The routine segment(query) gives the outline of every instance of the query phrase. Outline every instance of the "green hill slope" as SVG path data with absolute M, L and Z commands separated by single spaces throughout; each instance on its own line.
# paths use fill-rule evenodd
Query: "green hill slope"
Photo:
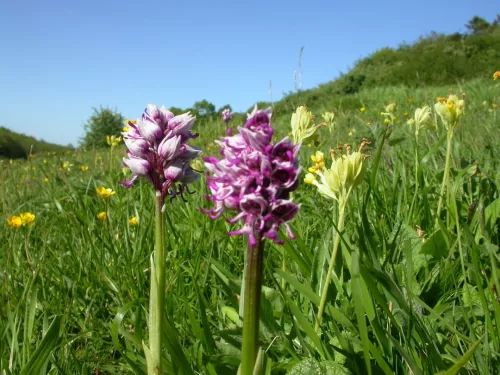
M 26 158 L 31 153 L 33 154 L 45 152 L 62 152 L 71 149 L 68 147 L 49 143 L 21 133 L 14 132 L 4 127 L 0 127 L 0 158 L 9 158 L 13 159 L 20 158 Z
M 471 18 L 467 26 L 471 33 L 465 34 L 457 33 L 450 35 L 432 33 L 426 37 L 422 37 L 416 42 L 410 45 L 404 43 L 397 48 L 383 48 L 358 61 L 350 71 L 333 81 L 320 85 L 316 88 L 288 94 L 281 100 L 274 103 L 274 113 L 290 112 L 291 107 L 303 104 L 311 108 L 328 107 L 335 103 L 342 102 L 346 104 L 352 101 L 355 106 L 359 102 L 348 98 L 364 89 L 403 86 L 409 88 L 423 88 L 449 85 L 457 86 L 475 78 L 486 78 L 491 79 L 493 72 L 500 69 L 500 14 L 491 24 L 478 17 Z M 264 106 L 271 103 L 259 103 Z

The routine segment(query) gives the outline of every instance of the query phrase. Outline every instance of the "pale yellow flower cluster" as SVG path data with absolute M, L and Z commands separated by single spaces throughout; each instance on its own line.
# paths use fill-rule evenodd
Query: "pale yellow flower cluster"
M 362 149 L 370 143 L 364 139 L 358 151 L 351 152 L 351 145 L 346 145 L 338 148 L 341 154 L 335 157 L 335 150 L 330 150 L 332 161 L 330 168 L 325 167 L 324 153 L 317 151 L 311 158 L 315 165 L 309 168 L 309 173 L 305 177 L 304 182 L 316 186 L 322 195 L 340 202 L 343 202 L 354 188 L 361 183 L 364 177 L 366 155 L 362 155 Z M 315 178 L 319 175 L 319 181 Z M 345 147 L 346 153 L 342 152 Z
M 311 138 L 319 127 L 328 125 L 325 123 L 315 124 L 315 116 L 304 106 L 299 106 L 293 114 L 291 119 L 292 135 L 293 142 L 296 144 L 303 142 L 308 139 Z
M 439 116 L 443 122 L 447 130 L 451 132 L 455 129 L 458 124 L 459 120 L 463 117 L 464 113 L 465 105 L 465 94 L 462 95 L 462 99 L 458 99 L 457 95 L 451 94 L 446 98 L 438 98 L 434 106 L 436 112 Z

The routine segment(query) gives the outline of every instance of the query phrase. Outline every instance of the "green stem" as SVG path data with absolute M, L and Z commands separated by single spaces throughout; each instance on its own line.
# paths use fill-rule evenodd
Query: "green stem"
M 284 249 L 283 248 L 283 253 L 282 266 L 281 268 L 284 273 L 285 273 L 287 268 L 286 265 L 286 254 Z M 283 290 L 283 292 L 285 292 L 286 286 L 286 280 L 283 278 L 281 281 L 281 287 Z
M 414 147 L 415 165 L 415 190 L 413 198 L 411 204 L 408 217 L 411 222 L 414 207 L 418 193 L 419 187 L 419 165 L 418 144 L 418 133 L 415 133 L 415 137 L 414 141 L 415 141 Z
M 447 185 L 448 185 L 451 154 L 452 141 L 453 137 L 453 132 L 449 130 L 447 140 L 447 149 L 445 165 L 444 173 L 443 178 L 438 205 L 438 208 L 436 214 L 436 225 L 437 225 L 441 212 L 443 204 L 443 199 Z
M 111 145 L 110 152 L 109 164 L 108 167 L 109 171 L 111 171 L 112 164 L 113 148 Z
M 157 375 L 162 373 L 161 363 L 162 341 L 163 324 L 164 316 L 165 294 L 165 264 L 163 244 L 163 236 L 164 221 L 162 209 L 163 201 L 160 191 L 157 191 L 155 198 L 155 243 L 154 266 L 154 273 L 152 273 L 150 303 L 150 329 L 149 336 L 151 356 L 151 364 L 148 364 L 148 375 Z
M 335 261 L 339 246 L 340 242 L 340 238 L 344 228 L 345 210 L 345 206 L 347 201 L 347 197 L 344 199 L 339 200 L 339 216 L 337 226 L 337 234 L 335 238 L 333 250 L 325 282 L 322 293 L 317 317 L 315 327 L 315 332 L 318 334 L 321 323 L 322 317 L 326 304 L 327 294 L 333 271 L 335 265 Z
M 263 270 L 264 242 L 260 234 L 257 230 L 255 234 L 256 240 L 256 246 L 248 245 L 247 254 L 247 263 L 245 271 L 245 288 L 244 305 L 243 328 L 243 338 L 241 367 L 241 375 L 253 375 L 258 349 L 259 320 L 260 310 L 260 302 L 262 286 Z

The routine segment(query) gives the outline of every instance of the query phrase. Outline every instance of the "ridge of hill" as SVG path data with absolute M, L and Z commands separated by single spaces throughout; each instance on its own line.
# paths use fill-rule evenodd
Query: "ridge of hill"
M 63 152 L 72 148 L 68 146 L 63 146 L 47 142 L 42 140 L 38 140 L 31 136 L 22 133 L 18 133 L 10 130 L 5 127 L 0 126 L 0 158 L 10 158 L 8 159 L 26 158 L 31 154 L 46 152 Z
M 311 108 L 332 106 L 332 103 L 349 102 L 349 97 L 365 89 L 404 86 L 411 89 L 450 85 L 459 85 L 477 78 L 487 78 L 491 79 L 493 72 L 500 69 L 500 15 L 491 23 L 477 16 L 473 17 L 466 26 L 469 32 L 465 34 L 457 33 L 449 35 L 434 33 L 421 37 L 413 44 L 402 43 L 398 48 L 382 48 L 356 62 L 352 69 L 338 78 L 311 89 L 289 93 L 275 103 L 259 102 L 259 107 L 273 105 L 273 113 L 290 112 L 290 106 L 305 105 Z

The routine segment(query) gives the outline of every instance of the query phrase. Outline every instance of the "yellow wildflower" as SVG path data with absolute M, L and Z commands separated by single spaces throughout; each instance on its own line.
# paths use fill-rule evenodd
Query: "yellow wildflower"
M 97 218 L 102 221 L 103 221 L 107 220 L 108 217 L 107 212 L 103 211 L 104 212 L 101 212 L 97 214 Z
M 304 179 L 304 183 L 309 184 L 314 184 L 314 181 L 316 181 L 316 179 L 314 175 L 315 174 L 309 173 L 307 173 Z
M 128 220 L 128 224 L 131 226 L 136 226 L 138 223 L 137 217 L 133 216 L 135 217 L 133 217 Z
M 386 118 L 384 120 L 384 124 L 388 125 L 388 123 L 389 125 L 391 121 L 389 120 L 391 119 Z
M 128 126 L 126 126 L 122 128 L 122 130 L 125 134 L 126 133 L 130 130 L 130 127 Z
M 122 137 L 120 136 L 117 137 L 113 135 L 111 136 L 107 135 L 109 136 L 106 136 L 106 141 L 109 146 L 113 148 L 118 146 L 121 141 L 122 141 Z
M 373 124 L 370 122 L 366 122 L 365 124 L 366 126 L 370 126 Z
M 7 219 L 7 225 L 12 228 L 15 229 L 16 229 L 22 226 L 23 224 L 22 219 L 18 216 L 12 216 Z
M 97 194 L 103 199 L 108 199 L 112 196 L 116 194 L 117 193 L 110 188 L 106 188 L 102 186 L 100 186 L 96 188 L 96 189 Z
M 498 108 L 498 104 L 497 103 L 493 103 L 492 106 L 492 108 L 496 110 Z
M 83 172 L 87 171 L 89 167 L 87 166 L 81 166 L 81 171 Z
M 74 165 L 72 164 L 68 161 L 64 161 L 62 164 L 62 169 L 68 171 L 68 172 L 70 171 L 72 166 Z
M 50 182 L 49 181 L 48 178 L 44 178 L 43 182 L 46 183 Z
M 321 164 L 321 167 L 325 166 L 324 165 L 324 153 L 320 151 L 316 151 L 316 153 L 312 155 L 311 156 L 311 160 L 316 164 Z
M 493 79 L 495 80 L 500 79 L 500 71 L 496 71 L 493 75 Z
M 364 113 L 366 110 L 366 108 L 365 107 L 361 107 L 360 110 L 360 112 Z
M 311 154 L 311 159 L 315 164 L 315 165 L 309 168 L 309 172 L 314 173 L 324 167 L 324 154 L 320 151 L 316 151 L 316 153 L 312 155 Z
M 408 112 L 404 112 L 403 115 L 404 117 L 408 117 L 409 116 Z
M 20 218 L 23 226 L 27 226 L 31 224 L 35 221 L 36 216 L 33 214 L 29 212 L 24 212 L 20 214 Z

